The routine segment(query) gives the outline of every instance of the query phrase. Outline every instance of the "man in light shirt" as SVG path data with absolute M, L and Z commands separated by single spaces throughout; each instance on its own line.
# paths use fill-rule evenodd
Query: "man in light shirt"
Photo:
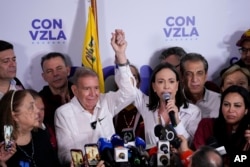
M 14 52 L 14 48 L 12 44 L 6 41 L 0 40 L 0 100 L 4 94 L 10 90 L 15 90 L 24 89 L 23 85 L 22 84 L 16 77 L 16 69 L 17 71 L 16 62 L 16 56 Z
M 103 94 L 100 93 L 98 75 L 91 69 L 83 67 L 77 69 L 73 77 L 73 82 L 72 89 L 74 96 L 69 103 L 64 104 L 56 110 L 55 117 L 55 127 L 58 146 L 58 153 L 59 159 L 62 164 L 69 164 L 71 160 L 70 153 L 70 149 L 80 149 L 85 153 L 84 146 L 85 144 L 96 143 L 101 136 L 108 139 L 115 133 L 113 122 L 113 117 L 120 111 L 134 100 L 135 94 L 131 80 L 133 76 L 130 70 L 129 64 L 125 54 L 127 43 L 124 39 L 124 32 L 121 30 L 116 30 L 112 35 L 111 44 L 115 52 L 116 57 L 117 69 L 115 75 L 119 75 L 119 90 L 115 92 L 110 92 Z

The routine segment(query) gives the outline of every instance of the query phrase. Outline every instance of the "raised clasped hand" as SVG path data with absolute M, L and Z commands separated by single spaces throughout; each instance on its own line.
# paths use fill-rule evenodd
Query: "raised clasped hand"
M 123 30 L 119 29 L 116 29 L 115 32 L 112 33 L 111 43 L 113 50 L 114 50 L 117 57 L 119 56 L 123 56 L 125 53 L 125 52 L 127 45 L 127 41 L 125 39 L 125 32 L 124 34 Z

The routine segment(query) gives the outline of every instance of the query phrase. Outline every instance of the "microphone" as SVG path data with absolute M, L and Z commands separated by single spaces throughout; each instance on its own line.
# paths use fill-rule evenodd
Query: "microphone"
M 138 148 L 140 149 L 138 150 L 145 151 L 146 145 L 145 141 L 141 138 L 140 137 L 136 137 L 135 140 L 135 146 Z
M 165 155 L 161 155 L 159 159 L 161 165 L 165 166 L 169 165 L 170 161 L 168 156 L 164 154 Z M 158 162 L 158 164 L 159 164 L 159 163 Z
M 148 166 L 148 162 L 149 156 L 148 152 L 145 150 L 146 146 L 146 145 L 145 141 L 141 138 L 140 137 L 136 137 L 135 140 L 135 146 L 137 147 L 140 154 L 141 159 L 143 166 Z
M 132 145 L 128 145 L 127 147 L 129 150 L 129 161 L 131 165 L 131 166 L 135 167 L 136 166 L 140 166 L 141 164 L 141 159 L 139 151 L 140 150 L 136 149 L 138 148 Z
M 181 143 L 181 139 L 179 138 L 178 137 L 175 130 L 172 126 L 172 124 L 171 126 L 170 124 L 166 126 L 165 129 L 165 130 L 167 134 L 166 139 L 167 137 L 167 139 L 173 147 L 178 149 L 179 148 Z
M 175 117 L 175 115 L 174 111 L 170 111 L 169 114 L 170 120 L 173 126 L 176 127 L 177 125 Z M 162 97 L 165 101 L 166 105 L 167 104 L 169 99 L 170 99 L 171 95 L 169 92 L 164 92 L 166 93 L 163 93 Z
M 124 140 L 121 138 L 122 137 L 117 134 L 113 134 L 111 137 L 111 142 L 114 148 L 116 147 L 120 147 L 118 146 L 123 147 L 124 147 Z
M 154 131 L 155 136 L 159 138 L 159 140 L 166 140 L 166 135 L 167 135 L 165 130 L 164 127 L 160 124 L 159 124 L 155 126 Z
M 158 144 L 157 149 L 158 147 L 157 156 L 157 166 L 165 166 L 170 164 L 170 145 L 168 140 L 167 139 L 167 133 L 164 127 L 160 124 L 159 124 L 155 126 L 154 130 L 155 136 L 159 138 Z
M 98 143 L 97 141 L 99 151 L 101 155 L 101 159 L 105 161 L 105 166 L 110 167 L 114 167 L 116 166 L 115 161 L 113 157 L 113 146 L 112 144 L 108 139 L 104 138 L 99 138 Z
M 151 148 L 148 152 L 150 158 L 149 159 L 149 165 L 147 166 L 152 167 L 158 166 L 157 165 L 157 154 L 158 150 L 157 147 L 152 147 L 154 148 Z
M 114 148 L 114 156 L 115 162 L 128 162 L 128 149 L 124 147 L 124 142 L 123 140 L 119 135 L 115 134 L 113 136 L 112 134 L 111 141 L 111 142 Z

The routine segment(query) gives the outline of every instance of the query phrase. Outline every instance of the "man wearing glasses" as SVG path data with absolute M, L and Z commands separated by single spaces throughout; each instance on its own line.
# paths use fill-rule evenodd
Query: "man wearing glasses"
M 248 30 L 244 32 L 239 40 L 237 41 L 236 46 L 237 46 L 240 48 L 238 49 L 240 54 L 241 54 L 241 58 L 236 62 L 233 64 L 236 64 L 240 66 L 240 67 L 244 67 L 248 69 L 250 72 L 250 29 L 248 29 Z M 229 67 L 227 68 L 222 70 L 220 74 L 221 77 L 222 75 Z
M 250 29 L 247 30 L 247 31 L 243 33 L 240 39 L 236 44 L 236 46 L 240 47 L 239 50 L 239 51 L 241 55 L 241 59 L 234 64 L 238 64 L 239 66 L 248 68 L 250 71 Z

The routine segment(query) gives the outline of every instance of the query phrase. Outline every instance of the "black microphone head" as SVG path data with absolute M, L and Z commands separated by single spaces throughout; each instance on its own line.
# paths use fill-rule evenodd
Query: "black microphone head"
M 161 136 L 161 132 L 163 128 L 164 127 L 160 124 L 159 124 L 155 126 L 154 131 L 155 136 L 159 138 Z
M 154 130 L 155 136 L 159 138 L 159 140 L 165 140 L 166 136 L 165 128 L 160 124 L 159 124 L 155 126 Z
M 171 95 L 169 92 L 166 92 L 162 94 L 162 98 L 166 101 L 170 99 Z

